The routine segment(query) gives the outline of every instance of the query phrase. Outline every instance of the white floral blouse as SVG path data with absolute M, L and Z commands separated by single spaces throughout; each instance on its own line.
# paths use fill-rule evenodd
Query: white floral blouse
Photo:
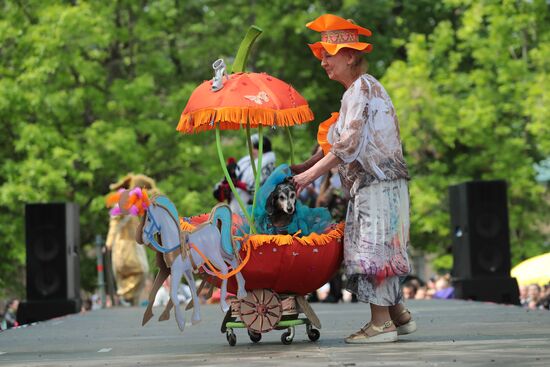
M 329 143 L 333 145 L 330 151 L 344 162 L 338 166 L 343 186 L 348 190 L 353 197 L 359 188 L 381 181 L 389 181 L 403 178 L 409 179 L 408 169 L 403 157 L 398 121 L 391 99 L 379 81 L 369 74 L 363 74 L 347 89 L 343 96 L 338 120 L 331 127 L 328 134 Z

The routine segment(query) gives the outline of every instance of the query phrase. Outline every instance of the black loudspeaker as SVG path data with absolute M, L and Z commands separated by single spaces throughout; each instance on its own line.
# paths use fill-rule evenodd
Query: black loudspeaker
M 459 299 L 510 304 L 520 305 L 519 290 L 517 282 L 515 278 L 507 277 L 502 278 L 486 278 L 464 279 L 453 279 L 452 284 L 454 288 L 454 297 Z
M 80 296 L 79 237 L 79 207 L 74 203 L 47 203 L 43 204 L 26 204 L 25 209 L 26 260 L 26 280 L 27 300 L 21 304 L 18 313 L 18 322 L 23 323 L 39 321 L 72 313 L 79 312 L 81 303 Z
M 489 301 L 500 303 L 519 304 L 519 293 L 516 279 L 510 277 L 511 263 L 509 228 L 507 204 L 507 183 L 501 179 L 494 181 L 475 181 L 463 183 L 449 187 L 451 222 L 451 231 L 453 243 L 453 285 L 455 289 L 455 298 Z
M 472 181 L 449 187 L 451 222 L 451 231 L 453 239 L 453 276 L 460 278 L 493 277 L 509 277 L 511 268 L 509 231 L 506 190 L 507 186 L 505 181 Z

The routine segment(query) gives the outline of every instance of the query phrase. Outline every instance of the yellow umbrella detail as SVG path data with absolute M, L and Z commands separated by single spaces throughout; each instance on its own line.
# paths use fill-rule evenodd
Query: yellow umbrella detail
M 550 251 L 548 253 L 533 257 L 526 260 L 515 266 L 511 271 L 511 276 L 517 279 L 519 285 L 521 286 L 533 284 L 537 284 L 543 286 L 550 282 Z

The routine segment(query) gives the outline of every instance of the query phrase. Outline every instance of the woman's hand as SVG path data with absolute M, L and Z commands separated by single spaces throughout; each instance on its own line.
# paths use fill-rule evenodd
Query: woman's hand
M 293 176 L 293 182 L 296 188 L 297 194 L 298 195 L 300 195 L 300 192 L 312 183 L 314 179 L 314 176 L 310 173 L 310 169 L 306 171 L 297 175 Z

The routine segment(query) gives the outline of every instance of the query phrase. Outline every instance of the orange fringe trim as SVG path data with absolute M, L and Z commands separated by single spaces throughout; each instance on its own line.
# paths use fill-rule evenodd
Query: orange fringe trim
M 180 225 L 180 229 L 185 232 L 192 232 L 196 227 L 193 225 L 183 220 L 184 219 L 180 217 L 179 219 Z
M 319 125 L 317 136 L 317 140 L 323 151 L 324 155 L 328 154 L 332 146 L 328 141 L 328 133 L 330 128 L 337 120 L 339 116 L 339 112 L 333 112 L 330 117 Z
M 245 127 L 248 121 L 251 127 L 266 126 L 292 126 L 312 121 L 315 116 L 307 104 L 298 107 L 282 110 L 276 110 L 252 107 L 229 107 L 206 109 L 195 111 L 189 114 L 182 114 L 177 127 L 177 131 L 190 134 L 213 129 L 219 126 L 223 130 L 237 130 Z
M 259 234 L 248 236 L 246 236 L 242 239 L 243 247 L 256 249 L 268 243 L 273 243 L 278 246 L 282 246 L 291 245 L 295 242 L 304 246 L 323 246 L 331 242 L 335 239 L 341 239 L 343 235 L 345 226 L 344 221 L 336 225 L 333 229 L 326 233 L 321 234 L 313 233 L 307 236 L 299 237 L 300 232 L 298 232 L 293 235 L 269 235 Z M 186 222 L 180 217 L 180 226 L 182 231 L 192 232 L 196 227 Z
M 184 220 L 182 216 L 179 219 L 180 225 L 180 229 L 184 231 L 192 232 L 196 227 L 204 223 L 208 222 L 210 217 L 210 213 L 205 213 L 199 215 L 188 218 L 187 217 L 188 221 Z M 238 227 L 242 226 L 243 221 L 241 217 L 237 214 L 233 214 L 232 217 L 232 233 L 234 233 Z
M 343 236 L 345 224 L 342 222 L 337 224 L 335 228 L 326 233 L 322 234 L 313 233 L 307 236 L 299 237 L 300 232 L 293 235 L 265 235 L 261 234 L 249 236 L 247 242 L 246 240 L 247 245 L 251 246 L 254 250 L 268 243 L 272 243 L 278 246 L 282 246 L 291 245 L 295 242 L 304 246 L 323 246 L 331 242 L 335 239 L 339 239 Z

